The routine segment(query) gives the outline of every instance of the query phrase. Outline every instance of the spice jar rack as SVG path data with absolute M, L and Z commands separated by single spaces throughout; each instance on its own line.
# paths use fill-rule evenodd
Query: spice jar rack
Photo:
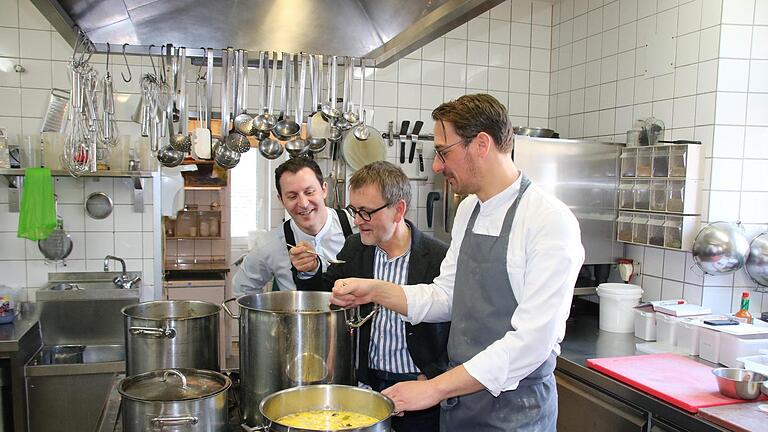
M 654 178 L 671 178 L 702 179 L 703 169 L 703 161 L 701 157 L 701 145 L 695 144 L 673 144 L 671 145 L 663 145 L 640 147 L 627 147 L 623 148 L 620 156 L 621 166 L 620 174 L 622 179 L 627 178 L 647 179 Z
M 624 147 L 620 156 L 620 180 L 618 190 L 618 206 L 620 211 L 617 220 L 617 240 L 622 242 L 680 250 L 689 250 L 699 226 L 700 218 L 699 206 L 702 189 L 703 160 L 701 156 L 701 144 L 673 144 L 642 147 Z
M 617 240 L 622 242 L 647 246 L 659 247 L 677 250 L 690 250 L 700 225 L 700 215 L 690 215 L 652 214 L 620 211 L 617 220 Z

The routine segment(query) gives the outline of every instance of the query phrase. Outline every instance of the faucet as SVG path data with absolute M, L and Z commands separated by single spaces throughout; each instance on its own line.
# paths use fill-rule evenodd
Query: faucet
M 117 276 L 113 279 L 113 283 L 120 289 L 128 289 L 132 288 L 134 284 L 141 280 L 141 276 L 137 276 L 133 278 L 129 278 L 126 271 L 126 265 L 125 261 L 121 258 L 111 255 L 107 255 L 104 259 L 104 272 L 109 271 L 109 261 L 112 260 L 120 262 L 122 269 L 121 275 Z

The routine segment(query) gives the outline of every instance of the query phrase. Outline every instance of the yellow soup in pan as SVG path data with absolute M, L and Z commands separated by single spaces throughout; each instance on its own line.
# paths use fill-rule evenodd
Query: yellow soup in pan
M 331 410 L 312 410 L 291 414 L 278 418 L 277 422 L 283 425 L 302 429 L 319 430 L 333 430 L 364 427 L 372 425 L 380 421 L 380 420 L 373 417 L 358 413 L 349 411 Z

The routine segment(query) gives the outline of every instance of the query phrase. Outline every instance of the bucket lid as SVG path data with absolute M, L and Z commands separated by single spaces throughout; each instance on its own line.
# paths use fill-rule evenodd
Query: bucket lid
M 174 401 L 193 400 L 213 396 L 228 389 L 231 385 L 231 380 L 224 375 L 214 371 L 194 369 L 166 369 L 148 372 L 123 379 L 120 383 L 118 389 L 121 395 L 132 400 L 152 402 L 159 401 Z
M 642 292 L 642 288 L 640 286 L 632 284 L 616 283 L 603 283 L 598 285 L 598 290 L 606 293 L 617 294 L 621 294 L 625 293 L 627 294 L 639 292 Z

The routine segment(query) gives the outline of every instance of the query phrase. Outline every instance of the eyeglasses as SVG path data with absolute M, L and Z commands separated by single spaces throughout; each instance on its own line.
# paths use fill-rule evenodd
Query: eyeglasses
M 451 148 L 461 143 L 470 142 L 475 137 L 468 139 L 462 139 L 456 142 L 446 146 L 437 147 L 436 145 L 434 149 L 436 154 L 442 163 L 445 164 L 446 162 L 445 156 Z
M 365 221 L 371 221 L 372 215 L 377 212 L 389 206 L 389 204 L 385 204 L 380 207 L 370 211 L 366 210 L 358 209 L 351 205 L 348 205 L 345 209 L 350 212 L 354 216 L 358 215 Z

